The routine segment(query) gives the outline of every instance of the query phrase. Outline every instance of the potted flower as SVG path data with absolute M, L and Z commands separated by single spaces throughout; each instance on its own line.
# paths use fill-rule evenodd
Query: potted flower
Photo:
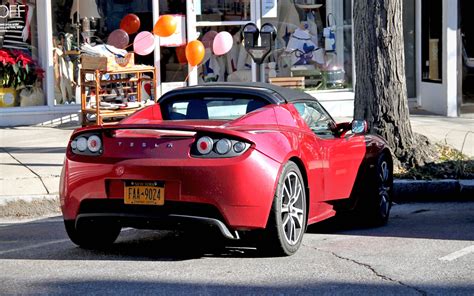
M 15 105 L 17 94 L 17 90 L 26 87 L 34 87 L 37 83 L 41 81 L 44 76 L 44 72 L 35 60 L 29 55 L 23 51 L 0 49 L 0 107 L 11 107 Z

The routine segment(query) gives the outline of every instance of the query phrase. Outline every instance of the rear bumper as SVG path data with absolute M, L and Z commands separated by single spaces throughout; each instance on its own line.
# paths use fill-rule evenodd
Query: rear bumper
M 205 227 L 213 228 L 219 231 L 225 238 L 235 240 L 240 238 L 238 232 L 230 229 L 224 223 L 221 215 L 208 206 L 207 213 L 196 211 L 192 211 L 191 204 L 187 203 L 188 211 L 182 206 L 174 205 L 174 211 L 167 209 L 163 210 L 162 208 L 157 211 L 150 211 L 150 207 L 139 206 L 135 206 L 128 208 L 119 201 L 107 200 L 89 200 L 84 202 L 86 205 L 81 205 L 81 213 L 75 218 L 75 224 L 87 223 L 100 221 L 101 222 L 115 223 L 119 224 L 123 227 L 129 227 L 151 229 L 190 229 L 198 231 Z M 91 204 L 95 204 L 96 209 L 90 208 Z M 194 205 L 195 209 L 199 209 L 200 205 Z M 201 209 L 205 206 L 201 205 Z
M 240 157 L 224 159 L 187 159 L 182 161 L 166 159 L 130 159 L 104 163 L 74 161 L 66 159 L 61 179 L 60 190 L 61 209 L 65 220 L 76 220 L 80 214 L 98 217 L 102 216 L 130 217 L 134 215 L 144 221 L 156 218 L 164 222 L 175 215 L 215 219 L 228 226 L 230 230 L 265 228 L 274 195 L 280 164 L 255 150 L 251 149 Z M 132 206 L 123 204 L 123 188 L 124 180 L 164 181 L 165 185 L 165 206 Z

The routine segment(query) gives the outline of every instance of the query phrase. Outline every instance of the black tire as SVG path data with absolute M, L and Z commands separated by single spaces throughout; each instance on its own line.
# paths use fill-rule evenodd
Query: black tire
M 65 220 L 64 222 L 66 231 L 71 241 L 82 248 L 91 249 L 100 249 L 104 248 L 113 244 L 119 235 L 121 230 L 121 226 L 118 223 L 96 222 L 81 223 L 77 225 L 74 220 Z
M 374 169 L 370 176 L 370 181 L 367 183 L 371 185 L 367 188 L 367 194 L 362 197 L 366 199 L 362 203 L 362 219 L 370 226 L 381 226 L 387 224 L 392 206 L 393 194 L 393 168 L 391 156 L 387 153 L 383 153 L 378 158 Z
M 295 163 L 290 161 L 283 168 L 279 180 L 266 228 L 263 233 L 263 238 L 258 244 L 257 248 L 261 251 L 263 255 L 282 256 L 287 256 L 292 255 L 299 249 L 306 227 L 307 210 L 306 201 L 306 193 L 304 181 L 298 167 Z

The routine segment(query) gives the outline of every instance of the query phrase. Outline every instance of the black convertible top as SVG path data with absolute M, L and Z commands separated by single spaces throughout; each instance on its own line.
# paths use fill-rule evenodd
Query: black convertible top
M 316 100 L 314 97 L 300 90 L 282 87 L 268 83 L 258 83 L 254 82 L 250 83 L 209 83 L 200 85 L 178 88 L 171 91 L 163 95 L 158 101 L 160 103 L 168 99 L 177 95 L 199 94 L 218 93 L 222 94 L 229 93 L 240 93 L 250 95 L 258 95 L 273 104 L 278 104 L 292 102 L 302 100 Z

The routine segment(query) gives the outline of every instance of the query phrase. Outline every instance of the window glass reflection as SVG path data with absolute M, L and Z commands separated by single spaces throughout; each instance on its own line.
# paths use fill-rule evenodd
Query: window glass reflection
M 195 2 L 195 8 L 197 17 L 197 21 L 246 21 L 250 20 L 250 0 L 201 0 L 203 1 L 197 0 Z
M 272 23 L 278 30 L 275 50 L 269 57 L 265 66 L 265 77 L 268 82 L 274 77 L 304 77 L 306 88 L 315 90 L 336 89 L 346 89 L 352 87 L 352 9 L 350 0 L 341 0 L 312 1 L 300 0 L 295 1 L 283 0 L 278 2 L 277 13 L 276 17 L 264 18 L 262 22 Z

